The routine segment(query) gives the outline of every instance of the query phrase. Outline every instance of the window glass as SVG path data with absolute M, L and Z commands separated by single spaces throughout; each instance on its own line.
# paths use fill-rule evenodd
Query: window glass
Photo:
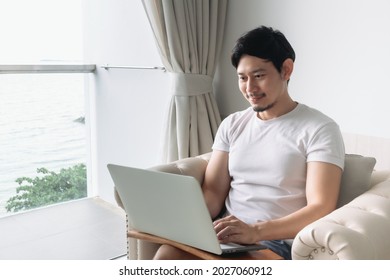
M 84 74 L 50 74 L 0 74 L 0 217 L 17 212 L 68 200 L 81 198 L 87 196 L 86 163 L 86 144 Z M 81 0 L 1 0 L 0 5 L 0 32 L 2 39 L 0 46 L 0 64 L 33 64 L 53 62 L 63 64 L 75 61 L 82 61 Z

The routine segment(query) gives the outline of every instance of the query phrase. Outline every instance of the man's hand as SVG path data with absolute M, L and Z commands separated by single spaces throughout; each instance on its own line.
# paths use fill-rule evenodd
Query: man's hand
M 234 216 L 230 215 L 230 216 L 225 217 L 214 222 L 214 228 L 217 234 L 218 240 L 219 238 L 220 243 L 227 243 L 231 242 L 241 244 L 253 244 L 258 241 L 256 237 L 258 235 L 256 227 L 252 225 L 248 225 Z

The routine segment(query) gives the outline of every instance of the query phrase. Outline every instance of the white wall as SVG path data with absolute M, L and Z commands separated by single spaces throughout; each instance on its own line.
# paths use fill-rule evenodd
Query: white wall
M 141 167 L 147 167 L 158 163 L 159 159 L 162 128 L 168 101 L 167 80 L 168 75 L 158 70 L 127 70 L 117 69 L 105 70 L 100 67 L 105 64 L 118 65 L 162 66 L 147 18 L 140 1 L 116 0 L 84 0 L 84 37 L 85 61 L 97 64 L 98 69 L 90 83 L 90 98 L 92 137 L 91 149 L 92 159 L 92 184 L 94 191 L 92 195 L 96 194 L 109 201 L 113 201 L 113 183 L 105 166 L 109 163 L 113 163 Z
M 243 33 L 259 25 L 271 26 L 281 30 L 289 40 L 296 52 L 295 70 L 290 83 L 290 94 L 296 100 L 319 109 L 335 119 L 340 125 L 343 132 L 377 136 L 390 138 L 390 115 L 389 88 L 388 83 L 390 75 L 390 18 L 387 14 L 390 10 L 390 2 L 385 0 L 293 0 L 289 1 L 279 0 L 254 0 L 236 1 L 229 1 L 226 33 L 224 47 L 221 58 L 221 63 L 216 75 L 215 92 L 222 116 L 246 107 L 247 103 L 238 91 L 235 70 L 230 63 L 229 55 L 236 39 Z

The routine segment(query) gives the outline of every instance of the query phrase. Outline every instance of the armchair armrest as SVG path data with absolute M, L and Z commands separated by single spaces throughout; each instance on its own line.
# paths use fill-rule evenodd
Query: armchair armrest
M 387 239 L 390 231 L 390 179 L 378 183 L 369 190 L 356 198 L 354 200 L 324 217 L 309 225 L 299 232 L 294 240 L 292 248 L 292 255 L 293 259 L 385 259 L 390 259 L 390 245 Z M 382 173 L 380 177 L 385 178 Z
M 169 163 L 155 166 L 150 168 L 152 170 L 182 175 L 191 176 L 198 180 L 199 184 L 203 183 L 205 173 L 208 162 L 211 156 L 211 152 L 206 154 L 205 154 L 194 157 L 187 158 L 176 161 Z

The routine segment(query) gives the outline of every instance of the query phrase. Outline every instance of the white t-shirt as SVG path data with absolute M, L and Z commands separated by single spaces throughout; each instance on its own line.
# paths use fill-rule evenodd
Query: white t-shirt
M 232 178 L 230 191 L 225 203 L 228 212 L 247 223 L 251 223 L 279 218 L 296 211 L 306 205 L 306 194 L 305 190 L 307 162 L 316 161 L 331 163 L 336 165 L 343 169 L 345 153 L 342 136 L 338 126 L 334 121 L 320 112 L 305 105 L 299 103 L 294 110 L 280 117 L 265 121 L 258 118 L 256 112 L 251 108 L 233 114 L 224 119 L 219 128 L 212 149 L 229 152 L 229 171 Z

